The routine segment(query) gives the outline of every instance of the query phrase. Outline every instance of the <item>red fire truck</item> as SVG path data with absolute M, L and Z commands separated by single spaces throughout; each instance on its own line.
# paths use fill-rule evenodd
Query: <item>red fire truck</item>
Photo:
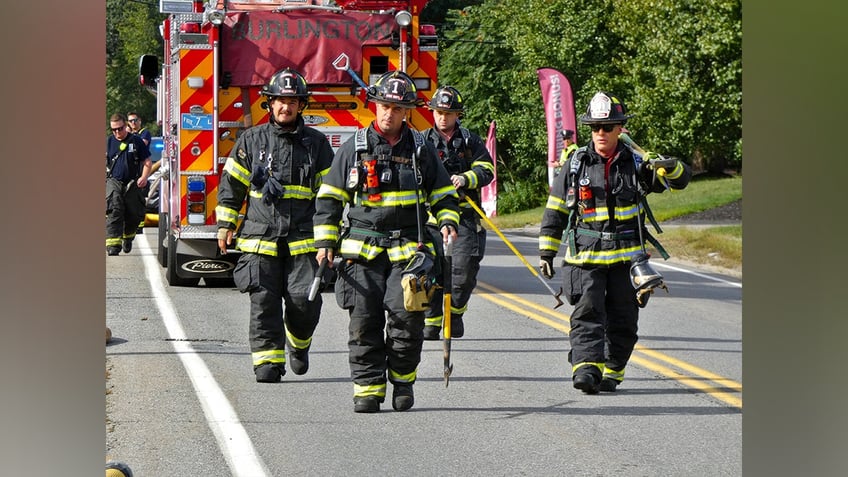
M 434 26 L 419 24 L 419 14 L 429 0 L 271 0 L 210 1 L 160 0 L 160 11 L 169 15 L 159 28 L 164 40 L 164 59 L 145 54 L 139 63 L 140 82 L 157 95 L 159 120 L 162 126 L 164 144 L 163 159 L 169 170 L 161 180 L 158 257 L 171 286 L 196 286 L 202 277 L 207 285 L 231 281 L 237 251 L 222 256 L 217 248 L 215 207 L 219 177 L 237 136 L 247 128 L 269 120 L 259 91 L 274 73 L 289 66 L 303 73 L 313 93 L 308 108 L 303 112 L 306 123 L 323 131 L 336 149 L 360 127 L 366 127 L 373 118 L 373 104 L 366 103 L 366 89 L 380 74 L 393 70 L 405 71 L 415 80 L 421 100 L 429 100 L 437 86 L 437 39 Z M 430 126 L 430 114 L 423 107 L 412 111 L 408 119 L 411 126 L 420 130 Z

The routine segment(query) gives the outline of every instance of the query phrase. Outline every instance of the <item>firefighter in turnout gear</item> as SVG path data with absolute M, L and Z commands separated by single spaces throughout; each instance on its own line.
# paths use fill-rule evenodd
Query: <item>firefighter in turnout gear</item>
M 313 301 L 308 301 L 308 292 L 316 267 L 312 220 L 315 212 L 315 195 L 332 161 L 332 149 L 324 134 L 305 125 L 301 113 L 307 105 L 309 92 L 305 79 L 297 71 L 287 68 L 276 73 L 263 88 L 262 93 L 266 97 L 269 122 L 252 127 L 239 136 L 225 165 L 219 186 L 217 207 L 218 243 L 221 253 L 225 255 L 235 236 L 235 248 L 242 252 L 233 272 L 233 278 L 239 290 L 250 295 L 249 340 L 256 382 L 279 382 L 284 374 L 287 360 L 293 372 L 300 375 L 308 371 L 308 353 L 319 318 L 322 303 L 320 295 Z M 247 204 L 243 222 L 238 225 L 239 213 L 245 200 Z
M 121 113 L 115 113 L 110 118 L 111 136 L 107 138 L 106 153 L 106 249 L 108 255 L 117 256 L 120 252 L 129 253 L 140 222 L 144 217 L 145 209 L 143 189 L 146 187 L 152 164 L 148 148 L 141 138 L 128 130 L 126 116 Z
M 563 267 L 563 294 L 574 308 L 571 319 L 569 360 L 572 366 L 573 387 L 590 395 L 602 391 L 613 392 L 623 380 L 626 366 L 637 341 L 637 325 L 640 306 L 630 276 L 631 261 L 643 254 L 645 238 L 667 259 L 667 254 L 645 228 L 645 218 L 653 220 L 644 198 L 647 193 L 686 188 L 691 177 L 691 169 L 681 161 L 674 159 L 664 162 L 664 167 L 654 167 L 652 161 L 658 156 L 653 152 L 640 157 L 618 139 L 629 116 L 623 102 L 608 93 L 599 92 L 591 100 L 581 122 L 591 127 L 592 142 L 575 152 L 555 180 L 542 219 L 539 242 L 541 272 L 548 279 L 555 274 L 553 262 L 562 241 L 565 248 Z
M 349 360 L 354 388 L 354 413 L 377 413 L 386 395 L 387 381 L 393 384 L 392 407 L 398 411 L 409 410 L 414 404 L 413 387 L 421 357 L 426 299 L 409 304 L 407 298 L 418 298 L 415 286 L 431 290 L 432 266 L 436 259 L 435 245 L 425 237 L 426 202 L 437 221 L 442 240 L 455 239 L 459 217 L 458 196 L 433 147 L 404 121 L 408 111 L 419 104 L 414 81 L 403 72 L 391 71 L 382 75 L 368 91 L 368 99 L 376 104 L 376 117 L 369 127 L 360 129 L 340 147 L 318 193 L 315 220 L 315 238 L 319 261 L 341 255 L 342 260 L 335 287 L 338 305 L 349 312 Z M 344 233 L 339 230 L 345 205 L 349 206 Z
M 451 338 L 463 337 L 464 331 L 463 315 L 467 310 L 468 302 L 477 282 L 476 278 L 485 252 L 486 230 L 482 227 L 479 215 L 463 198 L 467 196 L 476 203 L 480 203 L 479 189 L 489 184 L 494 179 L 494 165 L 483 140 L 476 134 L 461 126 L 459 120 L 463 112 L 463 100 L 459 91 L 450 86 L 443 86 L 436 90 L 428 106 L 433 111 L 434 126 L 423 133 L 435 147 L 439 156 L 460 196 L 461 215 L 457 241 L 452 245 Z M 443 320 L 443 288 L 437 288 L 426 314 L 424 340 L 438 340 Z M 435 226 L 435 220 L 431 217 L 430 222 Z

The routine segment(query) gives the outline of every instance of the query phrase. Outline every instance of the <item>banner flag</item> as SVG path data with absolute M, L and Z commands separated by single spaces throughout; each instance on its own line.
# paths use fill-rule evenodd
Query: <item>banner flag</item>
M 570 83 L 564 74 L 555 69 L 546 67 L 537 69 L 546 119 L 548 142 L 548 156 L 547 160 L 549 187 L 553 187 L 554 172 L 557 166 L 562 149 L 561 131 L 568 129 L 574 131 L 574 139 L 577 143 L 577 135 L 576 120 L 573 97 Z
M 494 179 L 480 190 L 481 207 L 489 218 L 496 216 L 497 200 L 497 162 L 496 139 L 496 122 L 493 120 L 490 125 L 486 142 L 486 148 L 493 161 L 494 171 Z

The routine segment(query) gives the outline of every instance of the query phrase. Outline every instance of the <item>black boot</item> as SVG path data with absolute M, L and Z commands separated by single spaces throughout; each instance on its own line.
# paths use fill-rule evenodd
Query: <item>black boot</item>
M 437 341 L 440 339 L 440 335 L 441 327 L 428 325 L 424 327 L 423 338 L 425 340 L 433 341 Z
M 461 338 L 464 334 L 464 325 L 462 315 L 451 316 L 451 338 Z
M 599 383 L 600 379 L 591 374 L 581 374 L 573 377 L 573 388 L 582 390 L 586 394 L 598 394 L 599 390 Z
M 133 239 L 124 238 L 122 242 L 122 248 L 124 253 L 130 253 L 132 249 L 133 243 Z
M 122 248 L 114 246 L 111 246 L 106 248 L 107 254 L 109 256 L 118 256 Z
M 620 381 L 610 378 L 605 378 L 601 379 L 600 387 L 600 391 L 609 392 L 615 392 L 617 387 L 620 383 Z
M 277 364 L 269 363 L 264 363 L 254 369 L 256 377 L 256 381 L 262 383 L 276 383 L 280 382 L 282 377 L 285 373 L 285 368 Z
M 411 409 L 414 404 L 414 396 L 412 384 L 394 384 L 393 397 L 392 401 L 393 409 L 397 411 L 405 411 Z
M 288 360 L 291 370 L 297 375 L 303 375 L 308 371 L 309 365 L 308 349 L 296 349 L 289 347 L 289 355 Z
M 379 412 L 380 408 L 380 404 L 382 401 L 379 397 L 375 396 L 364 396 L 362 397 L 354 397 L 354 412 L 359 413 L 375 413 Z

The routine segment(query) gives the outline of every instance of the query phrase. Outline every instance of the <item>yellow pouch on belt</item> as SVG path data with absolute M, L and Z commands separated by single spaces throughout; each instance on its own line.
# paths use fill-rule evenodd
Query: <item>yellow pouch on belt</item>
M 423 311 L 429 308 L 429 301 L 435 290 L 433 286 L 426 287 L 426 280 L 427 276 L 417 277 L 413 274 L 404 274 L 401 281 L 404 298 L 404 308 L 408 311 L 412 312 Z

